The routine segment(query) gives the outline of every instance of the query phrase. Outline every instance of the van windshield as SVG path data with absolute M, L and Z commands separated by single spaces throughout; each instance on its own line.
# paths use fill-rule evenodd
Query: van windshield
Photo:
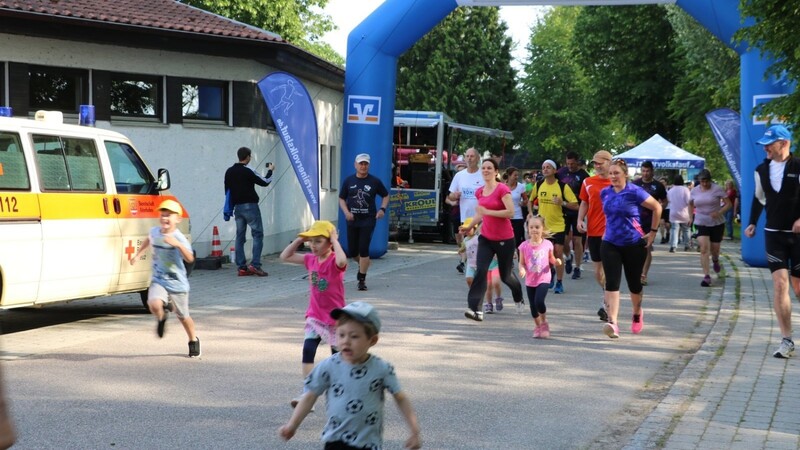
M 115 181 L 116 189 L 118 194 L 157 194 L 157 188 L 155 180 L 140 157 L 129 144 L 110 141 L 104 141 L 106 146 L 111 166 Z

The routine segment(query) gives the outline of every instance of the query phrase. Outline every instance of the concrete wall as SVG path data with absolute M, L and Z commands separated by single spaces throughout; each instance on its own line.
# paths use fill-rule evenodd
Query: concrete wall
M 235 235 L 235 223 L 222 220 L 224 170 L 237 161 L 236 150 L 243 145 L 254 150 L 251 166 L 263 174 L 266 161 L 277 165 L 272 184 L 269 188 L 256 187 L 260 198 L 265 231 L 264 253 L 280 252 L 299 230 L 314 222 L 310 211 L 278 135 L 272 131 L 257 129 L 195 124 L 173 125 L 111 120 L 97 122 L 97 126 L 120 132 L 130 137 L 153 172 L 162 167 L 170 170 L 172 191 L 181 201 L 191 215 L 192 232 L 198 257 L 210 254 L 213 226 L 218 226 L 224 253 L 232 246 Z M 191 77 L 232 81 L 257 81 L 277 69 L 292 73 L 291 67 L 271 67 L 249 60 L 93 44 L 0 34 L 0 61 L 159 75 Z M 336 146 L 338 155 L 341 150 L 343 107 L 343 93 L 303 80 L 314 101 L 317 118 L 320 144 Z M 322 191 L 321 196 L 321 218 L 336 221 L 339 192 Z M 338 158 L 331 163 L 335 169 L 334 184 L 338 184 L 339 162 Z M 77 118 L 67 115 L 64 121 L 77 123 Z

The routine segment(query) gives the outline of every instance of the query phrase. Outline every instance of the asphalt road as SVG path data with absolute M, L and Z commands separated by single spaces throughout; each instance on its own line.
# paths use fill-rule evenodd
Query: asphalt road
M 580 281 L 565 280 L 565 294 L 548 294 L 548 313 L 552 335 L 550 340 L 531 339 L 532 321 L 527 308 L 524 315 L 516 315 L 508 296 L 505 310 L 481 323 L 465 320 L 466 288 L 463 277 L 454 271 L 453 246 L 405 245 L 373 263 L 366 293 L 355 290 L 355 265 L 349 267 L 346 286 L 348 301 L 367 300 L 378 306 L 384 326 L 374 353 L 394 363 L 420 419 L 426 449 L 536 449 L 621 448 L 665 393 L 707 333 L 720 306 L 721 288 L 701 289 L 697 253 L 666 253 L 667 246 L 658 246 L 645 295 L 645 331 L 636 337 L 629 332 L 630 303 L 624 295 L 620 317 L 622 337 L 613 341 L 603 335 L 596 313 L 602 295 L 588 268 Z M 238 278 L 230 264 L 218 271 L 197 271 L 192 277 L 191 303 L 202 344 L 202 358 L 188 359 L 185 333 L 173 317 L 162 340 L 154 336 L 155 321 L 143 311 L 137 294 L 85 301 L 50 308 L 0 312 L 4 332 L 1 356 L 14 419 L 21 435 L 16 448 L 144 448 L 240 448 L 297 449 L 322 448 L 319 438 L 324 422 L 322 399 L 291 442 L 284 443 L 275 432 L 290 416 L 289 400 L 299 393 L 303 315 L 307 300 L 303 268 L 268 262 L 269 278 Z M 390 398 L 386 402 L 385 449 L 401 449 L 407 430 Z M 318 358 L 328 355 L 321 347 Z

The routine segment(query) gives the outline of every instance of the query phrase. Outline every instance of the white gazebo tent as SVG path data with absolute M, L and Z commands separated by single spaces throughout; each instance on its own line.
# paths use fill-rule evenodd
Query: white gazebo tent
M 658 134 L 656 134 L 644 142 L 628 151 L 614 157 L 625 160 L 629 167 L 640 167 L 644 161 L 651 161 L 655 169 L 692 169 L 699 170 L 704 169 L 705 159 L 699 156 L 692 154 L 673 144 Z

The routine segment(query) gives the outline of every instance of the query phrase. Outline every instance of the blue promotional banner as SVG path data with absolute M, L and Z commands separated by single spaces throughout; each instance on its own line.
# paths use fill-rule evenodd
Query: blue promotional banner
M 741 169 L 741 150 L 740 146 L 741 126 L 741 117 L 739 113 L 728 108 L 721 108 L 706 113 L 706 118 L 715 137 L 732 176 L 737 185 L 737 189 L 741 189 L 742 184 Z
M 315 111 L 310 95 L 304 85 L 296 77 L 284 72 L 276 72 L 268 75 L 258 82 L 258 86 L 267 104 L 279 135 L 302 188 L 315 220 L 319 220 L 320 216 L 318 142 L 318 132 Z

